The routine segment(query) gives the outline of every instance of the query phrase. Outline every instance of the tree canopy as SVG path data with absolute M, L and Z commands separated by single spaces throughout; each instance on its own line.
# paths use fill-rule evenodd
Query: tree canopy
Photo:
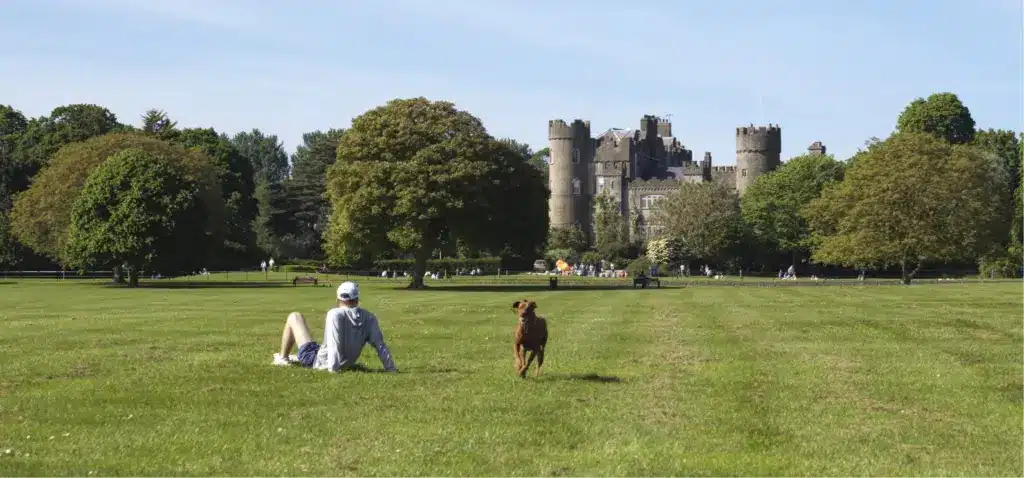
M 39 253 L 58 261 L 65 243 L 73 206 L 90 174 L 109 157 L 127 149 L 138 149 L 162 158 L 181 158 L 187 168 L 189 175 L 201 184 L 204 203 L 208 205 L 208 212 L 204 224 L 208 232 L 215 236 L 223 237 L 225 215 L 219 182 L 223 170 L 217 166 L 203 153 L 153 138 L 133 133 L 113 133 L 66 145 L 56 153 L 47 166 L 36 175 L 31 186 L 16 197 L 11 216 L 12 230 L 19 241 Z
M 421 97 L 395 100 L 357 116 L 339 142 L 337 161 L 328 172 L 328 194 L 331 204 L 331 217 L 324 247 L 334 263 L 348 263 L 375 259 L 380 255 L 395 251 L 413 254 L 415 260 L 411 287 L 422 287 L 426 262 L 433 250 L 450 238 L 489 248 L 498 242 L 494 235 L 508 230 L 492 228 L 495 211 L 507 204 L 499 201 L 508 186 L 531 176 L 515 173 L 518 154 L 509 154 L 509 148 L 489 135 L 479 119 L 445 101 L 431 101 Z
M 240 154 L 229 139 L 219 134 L 212 128 L 187 128 L 173 135 L 173 142 L 204 153 L 216 166 L 222 172 L 220 185 L 225 207 L 225 213 L 227 220 L 223 251 L 214 262 L 213 266 L 244 263 L 255 259 L 256 240 L 253 229 L 253 224 L 258 212 L 255 196 L 254 173 L 252 165 L 247 157 Z
M 912 101 L 899 116 L 897 123 L 898 131 L 909 133 L 924 133 L 943 139 L 952 144 L 963 144 L 970 143 L 974 136 L 976 123 L 969 110 L 954 93 L 945 92 L 932 94 L 926 98 L 918 98 Z
M 208 208 L 202 197 L 202 184 L 189 169 L 185 156 L 173 156 L 182 151 L 169 148 L 158 151 L 128 148 L 108 157 L 88 176 L 72 207 L 70 224 L 61 253 L 62 263 L 75 268 L 115 268 L 125 264 L 131 285 L 137 285 L 140 273 L 144 270 L 154 273 L 175 273 L 195 270 L 202 266 L 217 241 L 203 228 Z
M 846 172 L 844 180 L 826 187 L 821 196 L 810 203 L 804 213 L 814 235 L 815 248 L 812 257 L 817 262 L 855 267 L 901 267 L 904 282 L 909 282 L 923 263 L 931 261 L 975 260 L 998 244 L 1006 228 L 1004 223 L 1006 176 L 1000 160 L 973 147 L 951 144 L 934 136 L 921 133 L 900 133 L 870 147 Z
M 679 190 L 670 194 L 660 202 L 654 212 L 652 224 L 657 224 L 662 230 L 662 237 L 678 241 L 682 254 L 689 259 L 699 260 L 712 264 L 718 264 L 725 260 L 723 254 L 742 238 L 742 217 L 736 193 L 717 183 L 710 182 L 704 183 L 683 182 Z
M 780 250 L 795 256 L 809 254 L 809 249 L 812 244 L 808 227 L 800 212 L 811 201 L 819 196 L 824 187 L 842 179 L 844 165 L 829 155 L 809 154 L 793 158 L 771 173 L 758 177 L 741 198 L 741 208 L 744 219 L 761 241 Z
M 288 207 L 293 224 L 291 233 L 287 239 L 300 256 L 312 258 L 322 258 L 324 254 L 321 244 L 321 233 L 326 226 L 328 219 L 328 210 L 326 198 L 326 174 L 328 169 L 337 159 L 337 148 L 339 140 L 344 133 L 344 129 L 333 129 L 326 131 L 314 131 L 303 135 L 303 143 L 298 146 L 291 163 L 291 176 L 285 185 L 289 203 Z

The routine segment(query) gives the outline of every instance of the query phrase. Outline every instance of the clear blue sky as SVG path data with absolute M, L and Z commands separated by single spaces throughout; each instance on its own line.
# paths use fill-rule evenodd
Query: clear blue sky
M 735 164 L 735 126 L 773 122 L 783 127 L 783 158 L 801 154 L 812 141 L 822 140 L 837 157 L 847 158 L 870 137 L 888 135 L 903 107 L 915 97 L 948 90 L 961 96 L 980 126 L 1022 130 L 1022 13 L 1020 0 L 933 1 L 919 0 L 625 1 L 489 0 L 279 0 L 0 0 L 0 99 L 31 116 L 41 116 L 60 104 L 90 102 L 109 107 L 123 121 L 137 124 L 146 108 L 163 108 L 182 126 L 211 126 L 228 134 L 256 127 L 279 136 L 290 153 L 306 131 L 348 126 L 353 117 L 392 98 L 416 96 L 449 100 L 480 117 L 493 135 L 520 139 L 539 149 L 545 145 L 548 119 L 590 119 L 594 136 L 610 127 L 636 128 L 642 114 L 673 114 L 674 132 L 698 157 L 711 150 L 718 165 Z

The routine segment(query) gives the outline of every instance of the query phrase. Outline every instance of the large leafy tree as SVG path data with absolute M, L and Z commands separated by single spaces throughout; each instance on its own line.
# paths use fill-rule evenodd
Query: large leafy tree
M 332 261 L 338 263 L 372 260 L 397 251 L 411 253 L 415 259 L 410 287 L 422 287 L 426 262 L 432 252 L 446 240 L 462 240 L 488 246 L 496 242 L 488 233 L 505 233 L 485 227 L 494 216 L 496 191 L 506 192 L 506 187 L 493 181 L 506 160 L 505 149 L 489 135 L 480 120 L 449 102 L 413 98 L 392 100 L 357 117 L 338 143 L 338 159 L 328 173 L 328 194 L 331 204 L 331 217 L 324 247 Z
M 477 239 L 468 240 L 489 253 L 522 263 L 528 263 L 543 255 L 542 249 L 547 239 L 549 227 L 548 202 L 550 195 L 547 185 L 540 172 L 529 163 L 532 154 L 528 145 L 509 139 L 502 139 L 494 143 L 489 174 L 489 187 L 484 190 L 486 202 L 479 204 L 478 213 L 480 218 L 485 220 L 479 227 L 467 229 L 469 233 L 478 232 Z
M 68 145 L 57 152 L 46 167 L 36 176 L 28 189 L 16 197 L 11 216 L 12 230 L 19 241 L 33 250 L 58 261 L 66 241 L 72 208 L 90 174 L 109 157 L 127 149 L 138 149 L 159 157 L 182 158 L 192 178 L 202 184 L 201 192 L 208 210 L 203 225 L 210 236 L 223 237 L 225 222 L 224 208 L 219 182 L 223 170 L 201 152 L 142 135 L 131 133 L 112 133 Z
M 956 94 L 947 92 L 933 94 L 926 98 L 917 98 L 910 103 L 899 116 L 897 126 L 899 132 L 928 134 L 944 140 L 952 144 L 963 144 L 970 143 L 974 136 L 976 123 L 969 110 L 962 102 Z
M 289 175 L 288 156 L 276 135 L 268 135 L 256 128 L 250 131 L 238 133 L 231 138 L 231 142 L 241 155 L 248 159 L 253 168 L 254 186 L 254 195 L 257 205 L 257 215 L 252 224 L 258 247 L 262 253 L 274 257 L 279 257 L 285 249 L 282 238 L 291 233 L 292 223 L 290 219 L 284 183 Z
M 284 149 L 282 144 L 276 135 L 268 135 L 257 129 L 246 132 L 239 132 L 232 137 L 231 141 L 237 150 L 250 161 L 253 167 L 254 175 L 254 183 L 259 184 L 280 184 L 289 176 L 289 167 L 288 156 Z
M 1010 180 L 1008 194 L 1012 194 L 1020 183 L 1021 163 L 1021 157 L 1020 153 L 1021 143 L 1017 133 L 1007 130 L 986 129 L 988 130 L 979 130 L 975 133 L 973 144 L 980 148 L 997 156 L 1004 164 Z
M 298 256 L 319 259 L 323 257 L 322 240 L 322 231 L 327 224 L 328 212 L 326 193 L 326 176 L 328 168 L 336 162 L 338 142 L 345 131 L 341 129 L 332 129 L 325 132 L 319 130 L 303 134 L 303 143 L 297 147 L 296 153 L 292 156 L 291 177 L 284 183 L 293 222 L 293 234 L 287 238 Z
M 223 173 L 221 177 L 221 189 L 226 210 L 227 223 L 222 255 L 219 253 L 213 267 L 236 267 L 256 259 L 256 240 L 252 225 L 258 213 L 253 176 L 253 168 L 248 158 L 240 154 L 228 138 L 218 134 L 213 128 L 187 128 L 174 135 L 174 142 L 183 146 L 201 151 L 213 161 Z
M 1006 232 L 1005 210 L 1008 206 L 1004 193 L 1007 181 L 1002 163 L 994 157 L 970 146 L 953 145 L 940 138 L 924 133 L 899 133 L 882 142 L 873 145 L 847 170 L 843 181 L 825 187 L 821 197 L 811 202 L 804 212 L 813 233 L 815 245 L 812 257 L 818 262 L 854 267 L 901 267 L 903 282 L 909 283 L 923 263 L 977 259 L 996 248 Z
M 207 233 L 203 226 L 208 207 L 203 200 L 203 184 L 190 172 L 186 156 L 175 156 L 172 148 L 156 153 L 130 147 L 105 159 L 89 176 L 72 206 L 70 226 L 61 252 L 63 264 L 82 269 L 116 267 L 124 265 L 128 272 L 130 286 L 137 286 L 142 271 L 173 274 L 202 267 L 209 251 L 218 244 Z
M 626 255 L 624 252 L 630 247 L 629 232 L 628 224 L 617 202 L 610 194 L 603 193 L 596 196 L 594 202 L 593 218 L 595 241 L 595 248 L 602 258 L 609 260 Z
M 795 264 L 800 257 L 809 255 L 811 243 L 810 231 L 800 212 L 808 204 L 819 196 L 823 188 L 843 178 L 844 165 L 829 155 L 818 155 L 810 154 L 793 158 L 774 171 L 758 178 L 745 192 L 741 199 L 741 208 L 744 219 L 754 234 L 764 245 L 789 254 Z
M 19 111 L 7 105 L 0 105 L 0 267 L 12 267 L 18 263 L 21 255 L 18 245 L 11 235 L 8 215 L 11 207 L 14 193 L 19 191 L 27 186 L 28 180 L 22 167 L 15 161 L 14 152 L 19 139 L 27 128 L 28 122 L 24 115 Z
M 47 164 L 50 158 L 63 146 L 123 129 L 124 125 L 119 123 L 116 116 L 106 108 L 92 104 L 71 104 L 54 108 L 49 115 L 31 120 L 25 133 L 21 135 L 15 154 L 16 160 L 30 177 Z
M 682 182 L 679 190 L 669 194 L 664 200 L 660 201 L 653 215 L 652 223 L 661 226 L 662 237 L 677 240 L 684 256 L 691 260 L 698 260 L 711 264 L 721 264 L 729 259 L 728 255 L 743 237 L 743 223 L 738 198 L 735 192 L 717 183 L 700 183 Z

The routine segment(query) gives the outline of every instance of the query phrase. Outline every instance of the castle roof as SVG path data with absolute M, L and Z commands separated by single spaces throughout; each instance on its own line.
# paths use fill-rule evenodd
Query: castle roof
M 637 130 L 630 129 L 611 128 L 601 135 L 603 137 L 612 137 L 617 142 L 618 142 L 625 138 L 632 138 Z

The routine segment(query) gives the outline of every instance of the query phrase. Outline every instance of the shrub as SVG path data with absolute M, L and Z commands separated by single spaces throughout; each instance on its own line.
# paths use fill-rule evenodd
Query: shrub
M 627 274 L 631 277 L 635 277 L 641 275 L 649 275 L 650 268 L 652 264 L 650 260 L 644 256 L 643 256 L 631 261 L 626 268 Z
M 317 267 L 308 265 L 290 264 L 282 266 L 281 270 L 287 273 L 313 273 L 317 271 Z

